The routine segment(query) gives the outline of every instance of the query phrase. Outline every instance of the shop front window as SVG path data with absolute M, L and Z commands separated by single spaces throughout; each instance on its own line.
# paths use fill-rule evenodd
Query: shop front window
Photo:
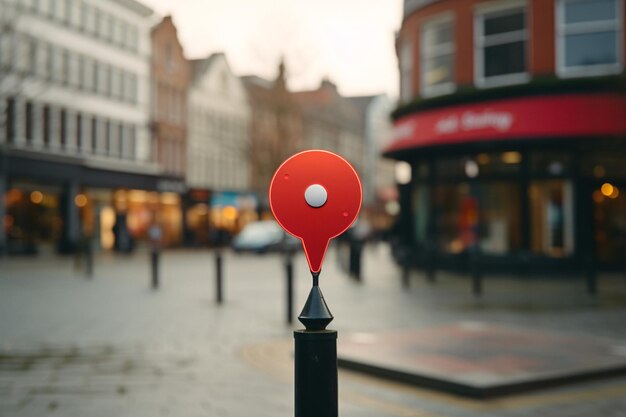
M 597 187 L 593 194 L 594 208 L 595 238 L 597 258 L 599 262 L 608 263 L 615 263 L 623 260 L 626 255 L 626 186 L 621 187 L 609 182 L 605 182 Z
M 39 187 L 34 184 L 24 184 L 24 186 L 12 188 L 3 196 L 6 204 L 6 210 L 5 225 L 10 251 L 17 253 L 35 253 L 40 250 L 42 245 L 49 246 L 60 239 L 62 223 L 59 207 L 59 201 L 58 190 L 48 190 Z
M 557 258 L 571 255 L 574 250 L 574 222 L 572 182 L 564 180 L 546 180 L 531 183 L 529 188 L 531 227 L 531 249 L 534 253 Z
M 520 249 L 521 245 L 520 187 L 510 182 L 498 181 L 481 183 L 466 183 L 436 186 L 435 191 L 435 208 L 438 218 L 437 226 L 438 242 L 438 249 L 443 252 L 452 254 L 464 252 L 477 245 L 483 254 L 500 255 L 505 255 Z

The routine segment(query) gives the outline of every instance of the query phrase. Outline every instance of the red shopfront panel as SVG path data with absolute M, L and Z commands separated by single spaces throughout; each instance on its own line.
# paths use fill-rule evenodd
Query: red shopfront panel
M 385 151 L 389 153 L 401 150 L 421 147 L 495 140 L 595 136 L 626 136 L 626 96 L 614 94 L 578 94 L 574 95 L 546 96 L 501 100 L 484 103 L 457 106 L 441 109 L 426 111 L 400 118 L 395 122 L 393 141 Z

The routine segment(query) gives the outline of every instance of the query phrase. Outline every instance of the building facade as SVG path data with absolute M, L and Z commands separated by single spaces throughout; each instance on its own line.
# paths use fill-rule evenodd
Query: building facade
M 365 207 L 375 204 L 382 189 L 395 186 L 394 179 L 393 163 L 381 157 L 381 153 L 391 139 L 392 127 L 390 115 L 394 105 L 385 93 L 379 95 L 369 96 L 347 97 L 358 110 L 362 127 L 364 142 L 364 154 L 363 158 L 364 170 L 362 179 L 363 187 L 363 203 Z
M 153 11 L 133 0 L 107 0 L 31 1 L 3 0 L 1 6 L 4 32 L 0 40 L 0 112 L 3 116 L 0 143 L 2 150 L 1 189 L 5 203 L 0 210 L 4 223 L 0 241 L 8 248 L 36 247 L 38 243 L 55 243 L 61 251 L 73 251 L 86 227 L 103 246 L 127 245 L 133 234 L 142 234 L 144 213 L 127 216 L 129 204 L 125 189 L 155 190 L 158 181 L 157 168 L 151 161 L 151 147 L 149 131 L 150 17 Z
M 328 150 L 340 154 L 352 164 L 362 179 L 365 166 L 365 158 L 364 127 L 359 110 L 350 100 L 339 93 L 336 85 L 325 78 L 318 89 L 310 91 L 302 91 L 294 93 L 294 97 L 302 109 L 304 122 L 304 144 L 306 148 Z
M 250 176 L 248 162 L 250 111 L 245 88 L 241 80 L 233 74 L 223 53 L 216 53 L 205 59 L 192 61 L 192 83 L 190 87 L 188 106 L 187 157 L 186 178 L 193 195 L 206 195 L 210 201 L 193 199 L 186 211 L 190 231 L 193 239 L 204 241 L 206 232 L 210 228 L 225 229 L 229 231 L 237 230 L 241 221 L 240 211 L 249 209 Z
M 163 207 L 158 211 L 160 218 L 156 219 L 162 227 L 166 243 L 177 244 L 183 240 L 183 217 L 180 197 L 185 195 L 186 189 L 185 180 L 187 157 L 186 143 L 187 139 L 187 115 L 188 93 L 191 77 L 189 61 L 185 58 L 183 49 L 178 39 L 177 30 L 170 16 L 166 16 L 158 24 L 153 27 L 151 33 L 152 49 L 151 72 L 151 105 L 152 160 L 157 163 L 162 179 L 160 185 L 162 191 L 177 193 L 178 204 Z
M 292 93 L 288 90 L 285 65 L 281 62 L 278 69 L 278 75 L 274 81 L 266 80 L 256 76 L 242 77 L 248 93 L 251 112 L 249 165 L 251 169 L 250 174 L 252 188 L 257 194 L 262 211 L 269 211 L 269 203 L 267 197 L 267 191 L 274 173 L 280 164 L 290 156 L 299 151 L 303 150 L 304 140 L 302 112 Z
M 623 0 L 461 0 L 407 0 L 396 46 L 399 61 L 401 104 L 394 114 L 394 137 L 385 154 L 399 161 L 401 209 L 400 236 L 403 244 L 412 247 L 412 263 L 435 268 L 466 268 L 471 254 L 477 254 L 476 261 L 484 270 L 573 270 L 623 267 L 626 249 L 626 88 L 624 69 L 625 48 Z

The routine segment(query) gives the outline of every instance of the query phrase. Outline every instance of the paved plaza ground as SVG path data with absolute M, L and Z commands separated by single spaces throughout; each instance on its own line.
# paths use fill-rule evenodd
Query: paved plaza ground
M 66 417 L 143 416 L 207 417 L 234 416 L 273 417 L 293 415 L 292 331 L 301 326 L 285 324 L 285 282 L 282 260 L 278 255 L 265 256 L 225 254 L 225 304 L 215 304 L 213 256 L 208 250 L 164 252 L 162 263 L 162 286 L 155 292 L 149 286 L 148 254 L 140 250 L 132 256 L 99 255 L 93 278 L 88 280 L 69 258 L 12 258 L 0 260 L 0 416 L 62 416 Z M 339 348 L 344 338 L 385 331 L 417 331 L 434 327 L 488 325 L 503 328 L 521 328 L 590 338 L 609 339 L 626 343 L 626 276 L 600 276 L 598 296 L 586 295 L 583 277 L 487 277 L 482 298 L 473 298 L 467 277 L 441 273 L 434 284 L 428 283 L 420 273 L 413 273 L 409 290 L 400 286 L 400 273 L 392 263 L 385 245 L 365 250 L 363 281 L 358 283 L 341 272 L 331 247 L 319 282 L 335 319 L 330 327 L 339 331 Z M 473 400 L 383 380 L 341 369 L 339 373 L 340 416 L 347 417 L 603 416 L 626 417 L 626 377 L 604 379 L 489 400 Z M 303 255 L 296 258 L 296 313 L 303 306 L 311 282 Z

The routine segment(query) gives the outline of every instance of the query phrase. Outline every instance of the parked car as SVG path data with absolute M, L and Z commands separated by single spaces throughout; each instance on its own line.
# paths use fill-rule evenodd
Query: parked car
M 272 251 L 296 251 L 300 246 L 300 240 L 285 232 L 278 223 L 272 220 L 266 220 L 247 224 L 237 236 L 232 240 L 232 248 L 237 252 L 247 252 L 264 253 Z

